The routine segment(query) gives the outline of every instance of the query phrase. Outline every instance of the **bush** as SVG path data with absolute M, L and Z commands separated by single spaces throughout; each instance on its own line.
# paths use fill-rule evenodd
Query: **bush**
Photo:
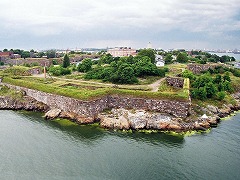
M 62 66 L 51 66 L 49 69 L 49 73 L 50 73 L 55 76 L 59 76 L 64 75 L 71 74 L 71 70 L 67 68 L 63 68 Z
M 221 92 L 217 92 L 216 97 L 216 99 L 220 101 L 224 99 L 226 95 L 227 94 L 223 91 L 219 91 Z
M 87 58 L 83 60 L 78 66 L 78 71 L 81 72 L 87 72 L 91 70 L 92 68 L 92 64 L 93 64 L 91 59 Z

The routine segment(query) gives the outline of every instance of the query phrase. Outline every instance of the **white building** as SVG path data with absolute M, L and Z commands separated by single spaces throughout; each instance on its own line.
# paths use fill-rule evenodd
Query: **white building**
M 165 65 L 165 61 L 163 60 L 163 56 L 159 55 L 156 54 L 155 57 L 156 66 L 159 67 L 163 67 Z

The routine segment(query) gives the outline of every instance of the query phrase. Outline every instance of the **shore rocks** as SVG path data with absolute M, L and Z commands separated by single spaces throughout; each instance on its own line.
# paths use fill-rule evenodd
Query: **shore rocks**
M 61 110 L 59 109 L 52 109 L 50 110 L 46 113 L 44 117 L 47 119 L 53 119 L 59 117 L 59 115 L 61 112 Z
M 27 96 L 24 96 L 20 99 L 15 99 L 11 97 L 4 96 L 0 96 L 0 109 L 4 109 L 19 110 L 36 111 L 44 112 L 48 110 L 49 108 L 48 106 L 43 103 L 39 102 L 32 98 Z
M 113 129 L 124 129 L 129 130 L 127 129 L 139 130 L 143 129 L 162 130 L 173 130 L 178 131 L 182 129 L 182 128 L 179 122 L 175 119 L 169 115 L 166 115 L 158 113 L 151 113 L 143 110 L 129 111 L 125 109 L 112 109 L 111 113 L 106 114 L 102 114 L 98 117 L 101 119 L 100 122 L 101 127 L 103 127 Z

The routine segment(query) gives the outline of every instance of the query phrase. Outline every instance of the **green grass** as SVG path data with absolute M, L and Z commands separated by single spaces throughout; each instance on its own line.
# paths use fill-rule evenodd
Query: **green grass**
M 188 97 L 186 93 L 182 92 L 152 92 L 137 90 L 120 89 L 108 87 L 99 88 L 92 90 L 87 90 L 83 88 L 65 88 L 61 86 L 67 82 L 63 81 L 58 81 L 45 83 L 47 82 L 42 79 L 38 78 L 32 78 L 34 77 L 28 78 L 13 79 L 10 77 L 3 77 L 3 82 L 18 86 L 24 87 L 41 91 L 49 93 L 54 94 L 60 95 L 77 99 L 84 100 L 91 100 L 108 95 L 120 95 L 132 97 L 148 98 L 159 99 L 174 100 L 187 101 Z
M 15 99 L 20 100 L 22 99 L 23 95 L 21 92 L 10 89 L 5 86 L 0 86 L 0 96 L 5 96 L 10 97 Z
M 145 76 L 147 77 L 138 78 L 139 82 L 138 84 L 141 85 L 146 85 L 151 84 L 160 79 L 160 77 L 158 76 Z
M 204 101 L 196 99 L 192 99 L 192 103 L 195 104 L 196 104 L 202 107 L 206 107 L 207 105 L 211 105 L 215 106 L 219 108 L 221 108 L 223 104 L 230 104 L 235 105 L 236 103 L 236 101 L 231 95 L 227 94 L 223 101 L 216 100 L 212 98 L 204 100 Z

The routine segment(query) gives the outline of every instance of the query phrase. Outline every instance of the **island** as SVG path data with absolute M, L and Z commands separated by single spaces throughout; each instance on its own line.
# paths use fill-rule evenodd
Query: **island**
M 125 48 L 119 48 L 118 50 L 123 53 L 123 57 L 115 57 L 109 53 L 104 51 L 94 55 L 83 56 L 73 52 L 65 53 L 62 57 L 42 59 L 38 60 L 32 58 L 28 59 L 15 59 L 17 65 L 10 64 L 14 61 L 9 59 L 4 61 L 5 66 L 8 63 L 0 72 L 1 77 L 0 90 L 0 109 L 26 110 L 39 111 L 45 112 L 45 119 L 66 118 L 79 124 L 88 124 L 97 123 L 104 128 L 122 130 L 133 130 L 168 131 L 183 132 L 197 130 L 204 131 L 212 127 L 217 126 L 221 118 L 225 117 L 236 111 L 240 110 L 240 89 L 239 85 L 240 81 L 240 71 L 234 67 L 232 63 L 235 59 L 227 56 L 221 57 L 200 51 L 189 51 L 181 50 L 168 52 L 149 49 L 143 49 L 136 53 L 133 49 Z M 108 52 L 115 53 L 115 49 Z M 81 57 L 78 61 L 76 57 Z

